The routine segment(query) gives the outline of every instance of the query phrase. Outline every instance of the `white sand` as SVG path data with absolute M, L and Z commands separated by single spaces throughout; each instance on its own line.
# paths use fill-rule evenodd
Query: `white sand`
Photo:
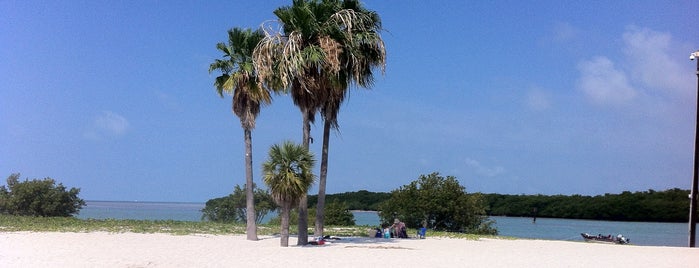
M 442 267 L 683 267 L 696 267 L 699 263 L 699 248 L 637 246 L 629 245 L 611 245 L 580 242 L 483 239 L 478 241 L 446 238 L 408 239 L 403 240 L 358 238 L 339 241 L 321 246 L 291 246 L 287 248 L 279 247 L 279 237 L 264 237 L 259 241 L 248 241 L 242 236 L 191 235 L 179 236 L 166 234 L 102 233 L 40 233 L 18 232 L 14 233 L 0 233 L 0 267 L 252 267 Z M 292 237 L 290 244 L 295 244 L 296 240 Z

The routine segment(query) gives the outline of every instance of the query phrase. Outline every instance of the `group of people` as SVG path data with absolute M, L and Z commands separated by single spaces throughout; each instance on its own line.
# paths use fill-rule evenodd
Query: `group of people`
M 384 228 L 377 228 L 377 232 L 375 237 L 380 238 L 380 237 L 387 238 L 408 238 L 406 227 L 405 223 L 401 222 L 400 220 L 396 218 L 391 226 L 385 225 L 381 226 Z

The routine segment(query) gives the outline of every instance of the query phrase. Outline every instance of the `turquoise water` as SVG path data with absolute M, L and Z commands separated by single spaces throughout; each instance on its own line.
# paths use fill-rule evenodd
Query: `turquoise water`
M 509 217 L 490 217 L 496 221 L 496 226 L 500 235 L 524 238 L 556 240 L 581 241 L 580 233 L 611 235 L 615 236 L 621 234 L 630 239 L 631 243 L 637 245 L 668 246 L 684 247 L 688 245 L 688 223 L 629 222 L 607 221 L 559 219 L 538 218 L 534 224 L 531 218 Z
M 637 245 L 686 247 L 688 239 L 688 225 L 683 223 L 622 222 L 539 218 L 534 224 L 531 218 L 507 217 L 491 217 L 495 222 L 500 235 L 523 238 L 557 240 L 582 241 L 580 233 L 623 235 L 630 239 L 631 243 Z M 200 221 L 204 204 L 200 203 L 175 203 L 87 201 L 87 205 L 82 209 L 77 217 L 84 219 L 108 219 L 171 220 Z M 372 211 L 354 211 L 355 223 L 359 225 L 378 226 L 380 221 L 377 213 Z M 268 215 L 263 221 L 268 221 L 272 215 Z

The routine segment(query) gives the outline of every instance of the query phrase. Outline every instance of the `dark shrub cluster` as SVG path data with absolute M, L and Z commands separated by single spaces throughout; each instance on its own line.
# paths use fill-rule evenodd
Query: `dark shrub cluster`
M 79 188 L 72 188 L 68 189 L 60 183 L 56 184 L 56 180 L 49 178 L 19 181 L 20 173 L 11 174 L 7 179 L 7 186 L 0 186 L 0 213 L 4 214 L 28 216 L 57 217 L 68 217 L 79 212 L 79 211 L 85 204 L 84 200 L 78 198 Z

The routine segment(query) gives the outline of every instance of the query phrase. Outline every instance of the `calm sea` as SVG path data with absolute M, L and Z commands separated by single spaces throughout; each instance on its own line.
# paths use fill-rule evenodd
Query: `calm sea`
M 531 218 L 507 217 L 491 217 L 495 222 L 500 235 L 523 238 L 557 240 L 582 241 L 580 233 L 584 232 L 592 234 L 621 234 L 630 239 L 631 243 L 637 245 L 686 247 L 688 238 L 688 225 L 684 223 L 621 222 L 538 218 L 534 224 Z M 132 202 L 87 201 L 87 205 L 82 209 L 77 217 L 83 219 L 108 219 L 169 220 L 201 221 L 203 203 Z M 380 221 L 376 212 L 368 211 L 354 211 L 356 225 L 378 226 Z M 269 217 L 262 221 L 267 221 Z

